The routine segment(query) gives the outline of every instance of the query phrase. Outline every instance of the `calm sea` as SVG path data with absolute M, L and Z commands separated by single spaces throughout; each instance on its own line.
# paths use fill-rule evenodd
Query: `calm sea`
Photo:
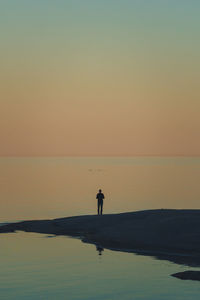
M 18 220 L 61 217 L 65 216 L 96 213 L 96 202 L 95 195 L 100 187 L 106 196 L 104 208 L 105 213 L 123 212 L 143 209 L 166 208 L 200 208 L 200 158 L 0 158 L 0 223 Z M 165 260 L 160 261 L 150 257 L 112 251 L 104 249 L 101 253 L 94 245 L 85 244 L 78 240 L 67 237 L 56 237 L 30 233 L 0 234 L 0 299 L 11 299 L 15 300 L 32 299 L 73 299 L 88 300 L 103 299 L 110 300 L 147 299 L 151 300 L 178 299 L 199 299 L 200 286 L 199 282 L 183 281 L 170 277 L 172 273 L 191 269 L 190 267 L 174 264 Z
M 142 157 L 140 158 L 0 158 L 0 222 L 28 219 L 49 218 L 83 214 L 92 214 L 96 213 L 96 193 L 100 187 L 106 196 L 104 206 L 105 213 L 125 212 L 127 211 L 162 208 L 200 208 L 200 186 L 199 182 L 200 174 L 200 158 L 152 158 Z

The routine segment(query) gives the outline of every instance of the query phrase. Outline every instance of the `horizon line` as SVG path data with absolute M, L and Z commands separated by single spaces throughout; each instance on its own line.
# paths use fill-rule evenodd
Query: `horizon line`
M 200 157 L 200 154 L 194 155 L 176 154 L 165 154 L 167 155 L 159 154 L 143 154 L 141 155 L 137 154 L 135 155 L 0 155 L 0 158 L 41 158 L 48 158 L 53 157 L 57 158 L 60 157 L 79 158 L 123 158 L 128 157 L 126 158 L 141 157 L 189 157 L 187 158 L 196 157 Z

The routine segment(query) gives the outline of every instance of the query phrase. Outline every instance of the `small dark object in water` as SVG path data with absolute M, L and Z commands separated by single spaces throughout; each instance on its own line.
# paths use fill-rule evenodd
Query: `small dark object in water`
M 101 257 L 103 251 L 105 251 L 103 250 L 105 249 L 100 246 L 96 245 L 96 249 Z
M 183 271 L 185 272 L 181 272 L 170 275 L 177 278 L 178 278 L 182 280 L 193 280 L 200 281 L 200 271 Z

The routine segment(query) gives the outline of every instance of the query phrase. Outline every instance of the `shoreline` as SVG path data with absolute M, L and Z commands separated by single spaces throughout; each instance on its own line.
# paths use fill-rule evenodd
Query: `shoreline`
M 91 215 L 70 217 L 48 220 L 40 220 L 24 221 L 15 223 L 11 223 L 0 226 L 0 233 L 6 233 L 20 231 L 59 235 L 65 235 L 78 238 L 83 242 L 93 244 L 110 250 L 134 253 L 140 255 L 152 256 L 158 259 L 164 259 L 175 263 L 193 266 L 200 266 L 200 210 L 189 210 L 162 209 L 158 210 L 150 210 L 115 214 L 101 215 L 103 216 Z

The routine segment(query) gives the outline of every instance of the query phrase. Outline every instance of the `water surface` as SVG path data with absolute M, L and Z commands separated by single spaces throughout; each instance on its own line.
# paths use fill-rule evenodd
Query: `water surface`
M 11 221 L 30 219 L 51 218 L 74 215 L 96 213 L 96 201 L 95 196 L 98 189 L 102 188 L 106 197 L 104 207 L 106 213 L 122 212 L 146 209 L 165 208 L 200 208 L 200 187 L 199 183 L 200 173 L 200 158 L 0 158 L 0 222 L 5 223 Z M 170 277 L 170 274 L 192 268 L 163 260 L 157 260 L 151 257 L 100 249 L 96 249 L 95 245 L 84 244 L 79 240 L 61 236 L 55 237 L 30 233 L 0 234 L 0 299 L 7 300 L 40 299 L 113 300 L 125 300 L 140 299 L 157 300 L 172 299 L 179 300 L 198 299 L 200 290 L 199 282 L 183 281 Z
M 97 299 L 118 300 L 147 299 L 151 300 L 173 299 L 178 300 L 198 299 L 200 290 L 199 282 L 184 281 L 168 276 L 172 273 L 185 270 L 190 268 L 163 261 L 159 261 L 149 257 L 136 255 L 128 253 L 115 252 L 105 249 L 100 256 L 94 245 L 85 244 L 78 240 L 66 237 L 48 237 L 44 235 L 29 233 L 13 233 L 9 234 L 1 234 L 0 239 L 1 244 L 0 251 L 0 299 L 16 300 L 39 299 L 74 299 L 79 300 Z
M 200 158 L 193 158 L 187 157 L 183 158 L 159 157 L 152 158 L 146 157 L 120 158 L 70 158 L 63 157 L 59 158 L 0 158 L 0 222 L 29 219 L 52 218 L 66 216 L 84 214 L 92 214 L 96 213 L 96 201 L 95 197 L 98 189 L 102 188 L 106 198 L 104 204 L 105 213 L 113 213 L 147 209 L 166 208 L 200 208 L 200 187 L 199 183 L 200 173 Z

